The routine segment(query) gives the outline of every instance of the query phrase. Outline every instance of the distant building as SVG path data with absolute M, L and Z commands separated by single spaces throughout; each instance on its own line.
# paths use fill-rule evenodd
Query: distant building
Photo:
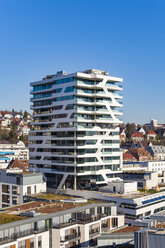
M 107 193 L 97 191 L 75 190 L 68 189 L 66 190 L 62 190 L 61 193 L 68 194 L 68 195 L 85 197 L 87 199 L 93 199 L 111 201 L 117 204 L 117 212 L 125 215 L 125 223 L 129 223 L 133 221 L 142 217 L 146 217 L 151 215 L 152 214 L 165 210 L 165 191 L 162 191 L 158 193 L 141 192 L 133 193 L 121 194 L 111 193 L 105 192 Z
M 156 128 L 158 123 L 156 119 L 151 119 L 150 121 L 150 125 L 152 128 Z
M 128 181 L 118 180 L 114 181 L 116 180 L 113 181 L 106 186 L 102 187 L 100 187 L 99 191 L 107 192 L 112 193 L 125 194 L 130 193 L 137 192 L 137 183 L 136 181 L 132 182 L 134 181 Z
M 151 155 L 154 160 L 165 160 L 165 146 L 157 145 L 152 145 L 152 143 L 149 143 L 146 147 L 145 149 L 150 152 Z
M 153 161 L 125 161 L 123 164 L 123 171 L 143 171 L 158 172 L 158 174 L 160 177 L 165 170 L 165 160 L 159 161 L 161 160 L 155 160 Z
M 137 130 L 137 132 L 142 133 L 144 136 L 146 133 L 143 127 L 139 127 Z
M 126 153 L 123 153 L 123 160 L 124 162 L 128 162 L 137 161 L 137 157 L 136 159 L 131 153 L 128 152 L 124 152 Z
M 143 133 L 138 132 L 134 132 L 131 137 L 133 141 L 142 141 L 144 138 Z
M 124 143 L 126 139 L 126 135 L 124 131 L 124 129 L 120 134 L 120 141 L 124 141 Z
M 26 125 L 20 125 L 18 129 L 19 136 L 20 135 L 28 135 L 30 131 L 30 127 Z
M 20 169 L 24 171 L 29 171 L 29 161 L 27 160 L 23 160 L 13 159 L 15 160 L 11 160 L 7 167 L 7 169 Z
M 11 157 L 14 156 L 14 152 L 8 151 L 10 152 L 6 151 L 0 151 L 0 169 L 5 168 L 6 168 L 11 160 Z
M 150 189 L 155 188 L 158 184 L 158 172 L 141 171 L 124 171 L 120 176 L 125 182 L 125 180 L 133 182 L 137 182 L 137 187 L 141 189 L 144 189 L 145 186 L 147 186 L 149 190 Z
M 151 156 L 150 152 L 143 147 L 144 148 L 132 148 L 123 155 L 123 160 L 126 161 L 131 161 L 131 157 L 132 157 L 132 161 L 136 161 L 135 160 L 139 161 L 143 161 L 152 160 L 152 156 Z M 128 155 L 129 154 L 131 155 Z
M 154 131 L 150 130 L 147 132 L 147 139 L 150 140 L 155 140 L 157 135 Z
M 20 169 L 10 169 L 6 170 L 1 170 L 0 175 L 0 208 L 7 207 L 24 203 L 23 197 L 28 194 L 35 194 L 43 192 L 46 192 L 46 182 L 43 181 L 41 173 L 24 172 Z
M 19 159 L 28 160 L 29 158 L 29 150 L 22 141 L 20 141 L 16 144 L 12 144 L 8 143 L 0 142 L 0 154 L 5 152 L 6 154 L 8 153 L 9 162 L 14 159 L 18 159 L 21 160 Z
M 3 116 L 8 119 L 12 119 L 13 117 L 14 116 L 10 113 L 7 113 Z

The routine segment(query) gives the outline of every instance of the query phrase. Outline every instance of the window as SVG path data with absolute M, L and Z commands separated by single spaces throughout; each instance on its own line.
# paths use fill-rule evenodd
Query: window
M 31 238 L 30 241 L 30 248 L 34 248 L 34 238 Z
M 112 218 L 112 227 L 117 227 L 118 225 L 118 218 Z
M 27 193 L 30 194 L 31 194 L 31 186 L 28 186 L 27 189 Z
M 12 194 L 19 194 L 18 187 L 16 186 L 12 186 Z
M 38 248 L 42 248 L 42 236 L 39 236 L 38 239 Z
M 19 204 L 18 197 L 17 196 L 13 196 L 12 199 L 12 204 L 15 205 Z
M 61 84 L 71 82 L 74 80 L 73 77 L 69 77 L 71 78 L 67 78 L 56 80 L 56 84 L 55 82 L 56 86 L 57 84 Z
M 6 203 L 10 203 L 10 196 L 5 194 L 2 194 L 2 202 Z
M 9 185 L 7 185 L 3 184 L 2 187 L 2 192 L 5 193 L 10 193 L 10 189 Z
M 64 92 L 66 93 L 73 92 L 74 88 L 73 86 L 68 86 L 70 87 L 66 87 Z
M 16 177 L 16 184 L 19 185 L 20 185 L 20 177 Z
M 19 241 L 18 244 L 18 248 L 26 248 L 26 240 L 21 240 L 23 241 Z

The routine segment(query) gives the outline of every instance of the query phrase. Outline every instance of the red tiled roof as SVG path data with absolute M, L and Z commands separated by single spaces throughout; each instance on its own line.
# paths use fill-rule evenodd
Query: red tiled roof
M 28 170 L 29 166 L 29 164 L 28 160 L 22 160 L 14 159 L 16 160 L 12 160 L 9 164 L 7 168 L 7 169 L 11 169 L 15 168 L 19 169 L 23 169 L 23 171 L 24 171 Z
M 154 131 L 150 130 L 149 130 L 147 134 L 148 135 L 156 135 L 156 133 Z
M 129 160 L 137 160 L 133 155 L 128 152 L 127 152 L 123 154 L 123 160 L 126 160 L 124 161 Z
M 143 137 L 143 134 L 139 132 L 136 132 L 132 134 L 132 137 Z

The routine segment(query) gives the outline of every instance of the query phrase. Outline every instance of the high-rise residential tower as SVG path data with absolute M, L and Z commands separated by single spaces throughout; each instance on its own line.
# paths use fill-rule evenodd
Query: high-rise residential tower
M 71 188 L 75 189 L 94 188 L 105 185 L 121 171 L 121 155 L 119 149 L 119 128 L 118 126 L 121 122 L 120 117 L 122 113 L 120 109 L 122 106 L 121 97 L 122 85 L 121 87 L 122 78 L 109 76 L 107 72 L 94 69 L 84 71 L 71 74 L 61 71 L 54 75 L 47 76 L 40 81 L 34 82 L 30 84 L 33 88 L 31 92 L 33 96 L 31 99 L 33 112 L 33 117 L 32 128 L 29 139 L 30 157 L 30 164 L 37 168 L 46 175 L 48 188 L 55 188 L 58 190 L 61 188 Z

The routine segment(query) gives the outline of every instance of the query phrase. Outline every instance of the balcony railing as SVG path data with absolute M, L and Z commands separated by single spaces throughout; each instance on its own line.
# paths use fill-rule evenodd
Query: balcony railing
M 108 223 L 102 223 L 101 227 L 104 228 L 108 228 Z
M 29 235 L 35 234 L 47 231 L 49 230 L 47 228 L 43 228 L 41 229 L 35 229 L 37 230 L 32 229 L 27 231 L 21 232 L 19 232 L 19 233 L 4 237 L 0 238 L 0 245 L 14 241 L 18 239 L 19 238 L 25 237 Z
M 104 217 L 111 215 L 111 212 L 105 214 L 104 213 L 100 214 L 98 214 L 95 216 L 84 218 L 84 217 L 76 219 L 72 219 L 74 220 L 71 222 L 62 223 L 54 225 L 53 228 L 55 228 L 59 229 L 67 227 L 72 225 L 79 224 L 85 224 L 99 220 Z
M 100 233 L 100 228 L 98 228 L 100 227 L 89 230 L 89 235 Z
M 79 232 L 77 233 L 76 231 L 75 233 L 67 235 L 61 238 L 61 242 L 64 242 L 75 239 L 81 236 L 81 233 Z

